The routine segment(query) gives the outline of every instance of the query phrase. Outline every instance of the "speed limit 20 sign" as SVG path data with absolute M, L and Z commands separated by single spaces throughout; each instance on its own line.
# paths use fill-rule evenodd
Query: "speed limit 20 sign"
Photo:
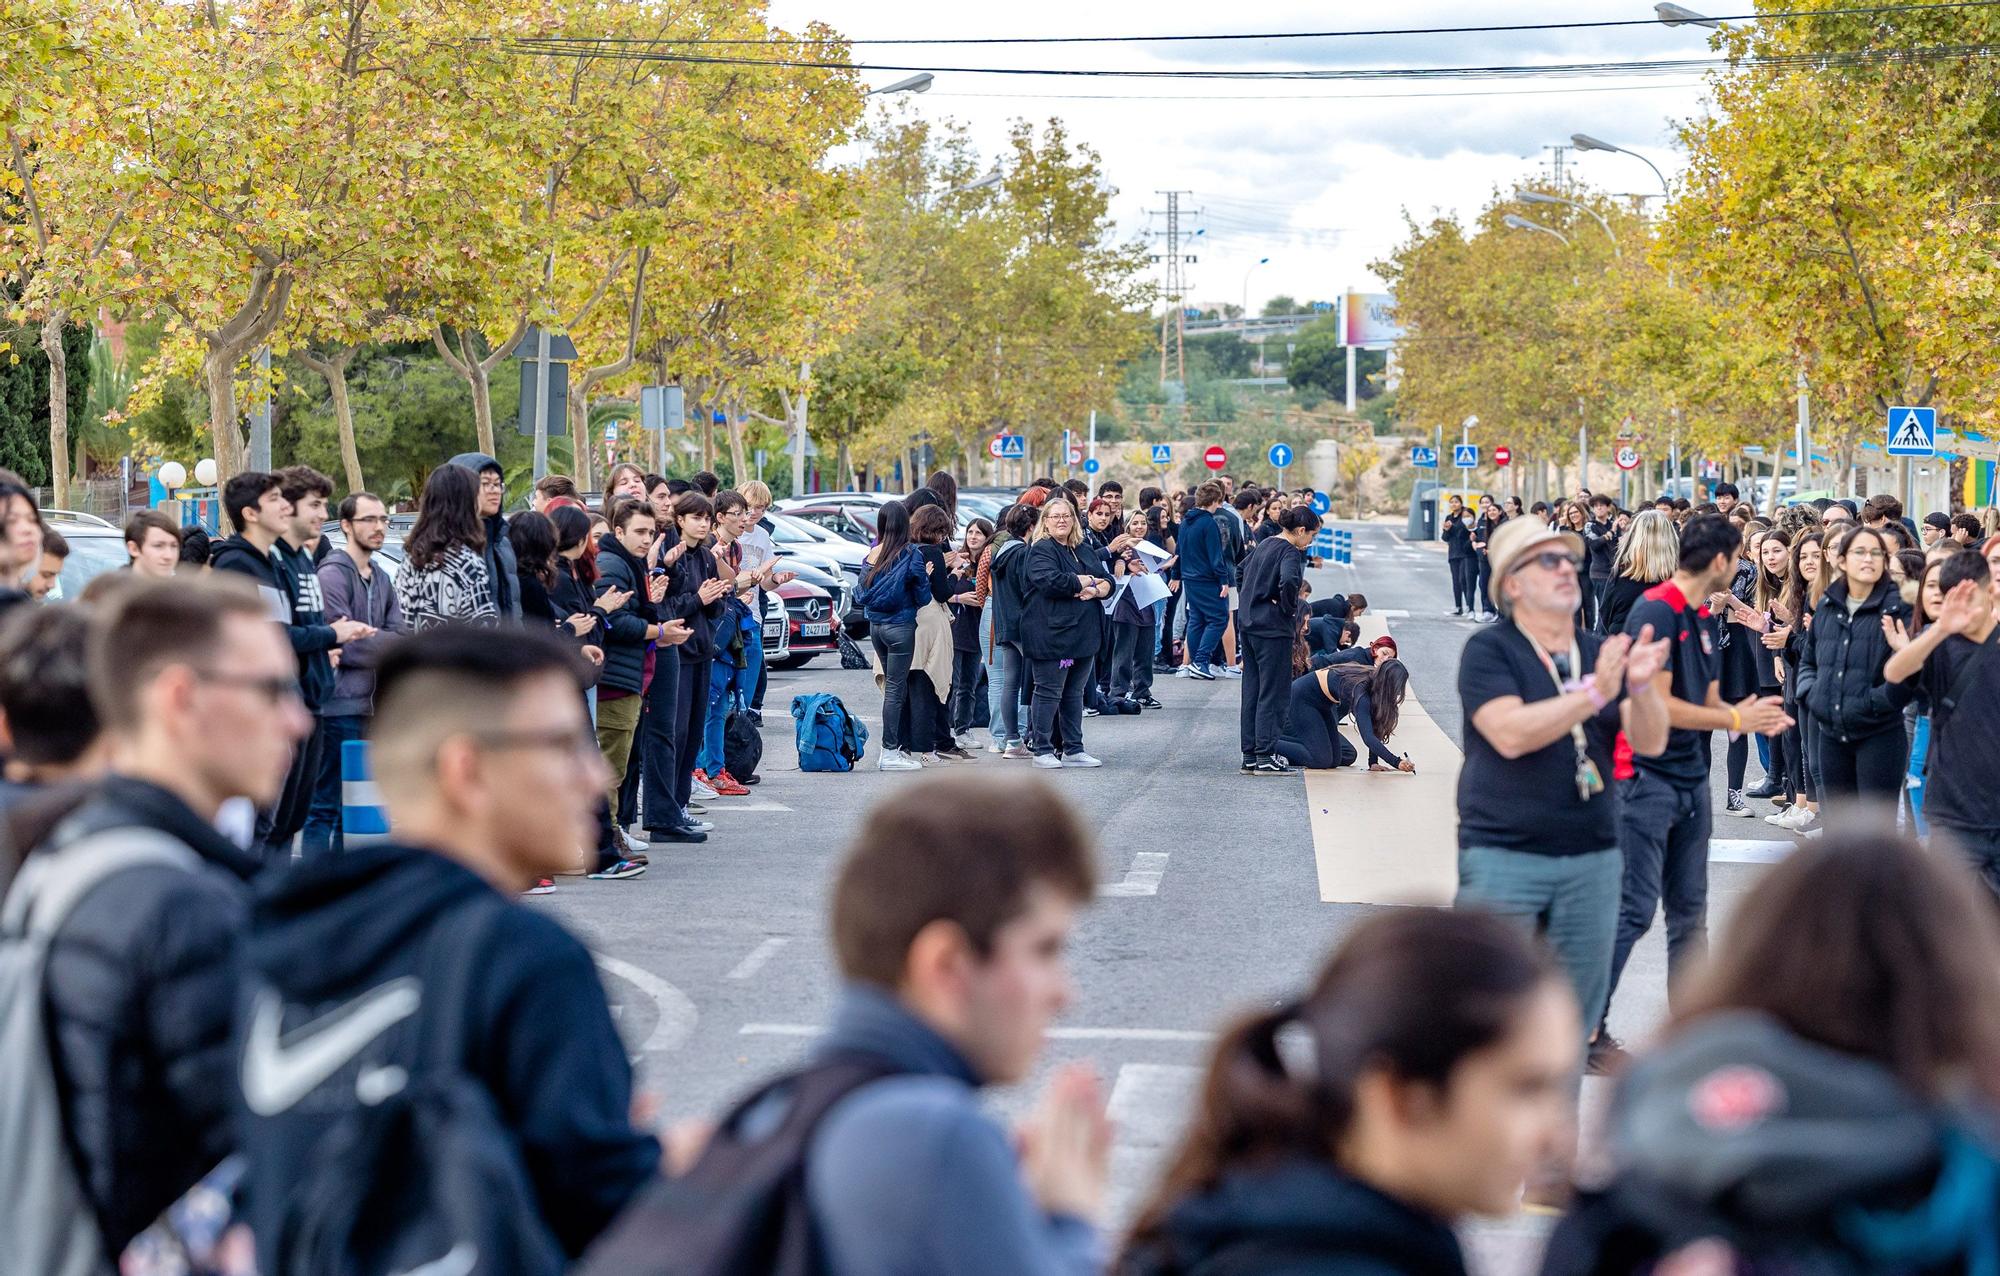
M 1619 448 L 1615 455 L 1615 463 L 1621 470 L 1630 471 L 1636 469 L 1640 463 L 1640 456 L 1636 449 L 1630 446 L 1624 446 Z

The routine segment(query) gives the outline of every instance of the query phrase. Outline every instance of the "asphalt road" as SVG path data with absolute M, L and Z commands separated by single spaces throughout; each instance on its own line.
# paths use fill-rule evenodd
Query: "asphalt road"
M 1113 1208 L 1122 1219 L 1149 1185 L 1183 1120 L 1209 1035 L 1234 1014 L 1281 999 L 1302 985 L 1334 942 L 1369 906 L 1320 903 L 1303 781 L 1244 778 L 1236 772 L 1238 684 L 1158 678 L 1154 691 L 1167 707 L 1136 718 L 1088 719 L 1085 744 L 1106 766 L 1047 773 L 1084 811 L 1097 836 L 1101 880 L 1112 887 L 1083 918 L 1071 958 L 1080 998 L 1045 1056 L 1044 1069 L 1075 1058 L 1093 1060 L 1110 1089 L 1120 1132 L 1114 1167 Z M 669 1118 L 714 1113 L 757 1080 L 798 1058 L 837 990 L 824 935 L 827 888 L 839 853 L 870 801 L 922 777 L 873 770 L 881 704 L 868 671 L 842 671 L 826 656 L 801 670 L 771 676 L 763 778 L 751 796 L 709 803 L 716 830 L 702 847 L 654 847 L 648 874 L 622 883 L 564 879 L 557 893 L 530 902 L 559 916 L 596 950 L 643 1079 Z M 1475 622 L 1452 618 L 1443 553 L 1407 544 L 1387 525 L 1355 524 L 1357 565 L 1315 572 L 1315 593 L 1364 591 L 1399 642 L 1417 696 L 1454 743 L 1463 729 L 1455 688 L 1458 653 Z M 792 694 L 833 690 L 871 726 L 870 753 L 849 775 L 798 773 L 787 710 Z M 1664 1015 L 1664 950 L 1657 926 L 1634 955 L 1614 1010 L 1613 1029 L 1639 1039 Z M 1473 1236 L 1480 1265 L 1490 1272 L 1529 1269 L 1542 1224 L 1519 1219 Z M 1718 914 L 1754 879 L 1755 864 L 1716 862 L 1711 897 Z M 1766 859 L 1791 843 L 1762 822 L 1718 820 L 1718 838 L 1772 839 Z M 993 1097 L 1000 1112 L 1020 1110 L 1037 1089 L 1035 1083 Z M 1026 767 L 980 752 L 973 771 Z

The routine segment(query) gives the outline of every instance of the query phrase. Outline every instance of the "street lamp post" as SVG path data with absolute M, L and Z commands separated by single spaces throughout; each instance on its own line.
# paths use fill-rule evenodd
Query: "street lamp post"
M 1653 161 L 1639 152 L 1601 140 L 1584 133 L 1576 133 L 1571 136 L 1574 148 L 1581 151 L 1601 151 L 1621 153 L 1641 159 L 1655 174 L 1661 185 L 1663 194 L 1670 197 L 1671 192 L 1669 184 L 1663 173 Z
M 1718 30 L 1722 24 L 1718 21 L 1700 14 L 1674 3 L 1656 3 L 1654 9 L 1659 22 L 1670 27 L 1685 25 L 1693 25 Z
M 1503 224 L 1510 228 L 1540 233 L 1554 238 L 1567 247 L 1571 243 L 1567 237 L 1552 229 L 1515 214 L 1510 213 L 1503 216 Z
M 1241 320 L 1247 333 L 1248 322 L 1247 291 L 1250 278 L 1256 269 L 1270 262 L 1270 257 L 1260 257 L 1245 273 L 1242 288 Z M 1264 372 L 1264 342 L 1261 336 L 1259 346 L 1258 370 L 1260 377 Z
M 1513 197 L 1524 203 L 1562 205 L 1581 211 L 1596 221 L 1604 231 L 1614 251 L 1614 258 L 1622 259 L 1622 253 L 1615 234 L 1610 227 L 1607 220 L 1583 203 L 1565 198 L 1534 191 L 1516 189 Z
M 865 96 L 887 95 L 907 92 L 912 93 L 923 93 L 929 91 L 934 81 L 934 74 L 927 72 L 923 72 L 879 88 L 868 90 Z

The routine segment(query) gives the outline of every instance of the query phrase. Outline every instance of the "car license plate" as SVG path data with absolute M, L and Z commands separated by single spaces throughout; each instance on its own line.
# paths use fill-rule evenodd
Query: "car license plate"
M 801 633 L 802 637 L 824 637 L 828 635 L 831 628 L 830 622 L 808 622 L 802 624 Z
M 763 638 L 768 641 L 774 641 L 782 637 L 782 627 L 780 622 L 766 622 L 763 627 Z

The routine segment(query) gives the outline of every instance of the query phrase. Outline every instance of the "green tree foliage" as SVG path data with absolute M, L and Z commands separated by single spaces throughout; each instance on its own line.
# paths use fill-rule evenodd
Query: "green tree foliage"
M 39 334 L 33 329 L 12 330 L 0 344 L 0 465 L 22 475 L 31 484 L 47 484 L 50 474 L 49 360 L 39 345 Z M 72 420 L 82 417 L 90 393 L 90 330 L 72 323 L 63 329 L 63 347 L 68 357 L 66 370 L 67 400 Z

